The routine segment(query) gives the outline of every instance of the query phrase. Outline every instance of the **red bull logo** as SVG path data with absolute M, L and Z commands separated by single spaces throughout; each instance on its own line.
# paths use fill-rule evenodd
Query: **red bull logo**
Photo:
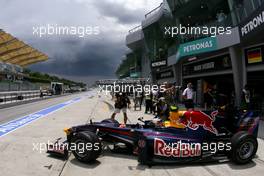
M 181 141 L 177 141 L 177 143 L 174 143 L 168 144 L 164 141 L 162 139 L 156 138 L 154 140 L 154 155 L 160 156 L 171 157 L 196 157 L 201 155 L 201 144 L 199 143 L 192 143 L 194 144 L 186 143 L 182 143 Z
M 203 128 L 204 129 L 211 132 L 211 133 L 218 134 L 218 132 L 214 126 L 213 125 L 214 120 L 215 122 L 215 118 L 218 113 L 218 111 L 213 111 L 210 116 L 205 113 L 201 111 L 186 111 L 184 114 L 184 119 L 181 123 L 193 130 L 197 130 L 201 125 Z

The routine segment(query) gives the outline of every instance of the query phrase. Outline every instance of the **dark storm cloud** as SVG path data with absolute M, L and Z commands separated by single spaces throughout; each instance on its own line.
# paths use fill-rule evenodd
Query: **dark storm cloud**
M 106 0 L 99 0 L 101 1 L 96 1 L 94 2 L 95 6 L 101 14 L 107 17 L 109 17 L 117 19 L 118 21 L 119 22 L 123 24 L 133 24 L 137 23 L 139 24 L 143 17 L 146 12 L 142 9 L 138 9 L 134 10 L 126 8 L 124 5 L 125 4 L 110 2 Z
M 59 75 L 72 76 L 72 75 L 81 77 L 89 75 L 89 76 L 114 77 L 114 72 L 125 49 L 123 43 L 114 43 L 110 41 L 99 41 L 96 43 L 86 43 L 84 44 L 78 40 L 74 41 L 63 42 L 65 46 L 61 46 L 61 50 L 53 55 L 48 62 L 44 63 L 37 64 L 30 67 L 31 69 L 54 74 Z M 74 54 L 70 54 L 73 52 L 70 48 L 79 48 L 74 50 Z M 71 59 L 65 59 L 65 57 L 69 58 L 70 55 Z
M 0 27 L 15 36 L 43 52 L 49 56 L 49 60 L 45 62 L 36 64 L 30 67 L 32 70 L 53 74 L 78 81 L 83 81 L 87 83 L 96 79 L 111 78 L 115 77 L 114 73 L 127 49 L 125 45 L 125 37 L 129 29 L 140 23 L 145 13 L 157 6 L 163 0 L 44 0 L 0 0 Z M 41 38 L 33 35 L 32 27 L 46 25 L 49 24 L 54 24 L 72 26 L 99 26 L 101 33 L 97 36 L 90 36 L 87 38 L 52 36 Z

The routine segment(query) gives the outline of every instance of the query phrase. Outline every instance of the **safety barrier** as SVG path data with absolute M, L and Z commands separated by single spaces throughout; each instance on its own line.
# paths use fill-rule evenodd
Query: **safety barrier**
M 31 100 L 41 98 L 42 96 L 42 95 L 39 89 L 35 91 L 20 91 L 4 92 L 0 92 L 0 105 L 5 104 L 14 103 L 18 102 Z

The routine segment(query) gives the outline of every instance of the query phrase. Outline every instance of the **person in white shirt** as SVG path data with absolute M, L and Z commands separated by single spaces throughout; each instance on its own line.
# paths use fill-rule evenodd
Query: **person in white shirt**
M 194 104 L 193 101 L 194 97 L 194 93 L 192 87 L 192 83 L 189 83 L 188 82 L 187 87 L 184 91 L 182 95 L 184 100 L 185 100 L 185 106 L 187 110 L 192 109 L 194 108 Z

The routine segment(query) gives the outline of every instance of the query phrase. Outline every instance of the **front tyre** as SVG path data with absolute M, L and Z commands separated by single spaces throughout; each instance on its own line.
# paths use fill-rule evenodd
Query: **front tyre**
M 88 131 L 84 131 L 86 132 L 81 132 L 76 134 L 73 138 L 71 143 L 72 151 L 72 152 L 76 159 L 82 162 L 88 163 L 94 161 L 100 156 L 101 152 L 101 143 L 98 137 L 95 133 Z
M 232 151 L 231 149 L 231 159 L 237 164 L 245 164 L 251 161 L 257 152 L 258 144 L 256 137 L 244 131 L 241 131 L 237 133 L 231 138 Z

